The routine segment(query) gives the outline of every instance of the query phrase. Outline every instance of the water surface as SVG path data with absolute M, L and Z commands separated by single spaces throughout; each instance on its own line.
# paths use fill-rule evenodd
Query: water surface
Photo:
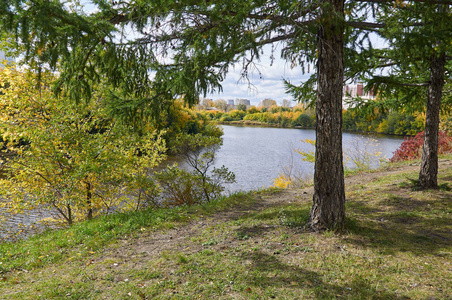
M 314 146 L 300 141 L 306 139 L 315 140 L 315 130 L 284 128 L 269 128 L 263 127 L 229 126 L 223 125 L 223 144 L 217 155 L 216 166 L 224 165 L 236 174 L 237 183 L 227 188 L 231 190 L 249 190 L 268 187 L 272 185 L 274 180 L 281 172 L 283 167 L 292 167 L 297 172 L 301 172 L 307 179 L 313 177 L 314 163 L 302 161 L 302 156 L 294 152 L 293 149 L 301 149 L 305 151 L 314 151 Z M 403 138 L 382 135 L 374 136 L 350 133 L 343 133 L 343 146 L 345 155 L 355 156 L 359 153 L 366 152 L 373 157 L 372 166 L 377 168 L 379 161 L 375 155 L 381 152 L 381 157 L 391 158 L 393 152 L 403 143 Z M 348 167 L 352 167 L 352 163 L 348 163 Z

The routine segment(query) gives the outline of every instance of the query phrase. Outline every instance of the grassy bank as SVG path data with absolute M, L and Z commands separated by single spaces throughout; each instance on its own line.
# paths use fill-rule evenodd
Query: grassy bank
M 329 232 L 317 235 L 302 229 L 308 218 L 313 189 L 276 191 L 272 190 L 236 195 L 226 200 L 208 205 L 109 216 L 19 242 L 0 245 L 0 299 L 103 299 L 332 299 L 337 298 L 360 299 L 449 299 L 452 292 L 452 166 L 450 156 L 443 159 L 439 176 L 440 189 L 423 191 L 416 189 L 411 180 L 417 177 L 418 167 L 401 164 L 387 168 L 378 173 L 362 173 L 350 179 L 347 185 L 347 231 L 340 235 Z

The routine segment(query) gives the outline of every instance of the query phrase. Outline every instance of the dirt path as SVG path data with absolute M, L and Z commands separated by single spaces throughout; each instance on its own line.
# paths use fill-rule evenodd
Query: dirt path
M 123 240 L 121 246 L 114 249 L 105 250 L 101 259 L 119 261 L 123 263 L 131 262 L 138 265 L 143 259 L 147 261 L 152 257 L 156 257 L 166 250 L 180 250 L 186 253 L 191 253 L 202 251 L 202 245 L 190 242 L 190 241 L 198 236 L 206 229 L 228 221 L 236 220 L 245 215 L 258 212 L 273 206 L 289 203 L 308 202 L 312 200 L 313 192 L 313 187 L 293 190 L 284 190 L 278 193 L 261 196 L 250 206 L 246 207 L 237 206 L 230 209 L 190 223 L 184 226 L 163 232 L 153 232 L 142 235 L 138 238 L 132 240 L 127 238 Z M 413 172 L 419 170 L 419 163 L 398 167 L 394 167 L 383 171 L 359 174 L 345 178 L 346 189 L 356 184 L 364 183 L 368 183 L 377 179 L 382 176 L 386 176 L 400 173 Z M 452 161 L 448 160 L 440 160 L 440 169 L 452 168 Z

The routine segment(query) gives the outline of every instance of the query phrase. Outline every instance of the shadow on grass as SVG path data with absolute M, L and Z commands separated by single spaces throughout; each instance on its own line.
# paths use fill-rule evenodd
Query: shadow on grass
M 324 280 L 321 274 L 283 263 L 275 255 L 271 255 L 260 252 L 256 252 L 250 253 L 242 253 L 242 260 L 249 260 L 252 262 L 247 279 L 249 285 L 263 288 L 272 287 L 280 289 L 282 288 L 298 290 L 303 289 L 313 293 L 316 299 L 331 299 L 341 297 L 345 297 L 355 299 L 408 299 L 391 292 L 375 290 L 364 278 L 352 278 L 349 285 L 345 286 L 341 286 Z M 285 295 L 273 295 L 277 298 Z
M 433 190 L 447 191 L 451 191 L 452 187 L 450 186 L 449 182 L 452 182 L 452 176 L 449 176 L 445 177 L 439 178 L 440 181 L 445 181 L 447 182 L 439 183 L 437 188 L 425 188 L 421 187 L 419 183 L 419 179 L 406 178 L 407 180 L 406 182 L 402 182 L 400 186 L 403 188 L 406 188 L 412 191 L 424 191 L 428 190 L 435 191 Z
M 357 244 L 361 246 L 376 248 L 385 253 L 392 254 L 399 251 L 406 252 L 411 252 L 417 255 L 431 254 L 442 255 L 441 251 L 445 248 L 452 246 L 452 235 L 450 228 L 452 221 L 450 214 L 444 213 L 443 209 L 449 205 L 450 199 L 438 197 L 434 202 L 430 201 L 423 201 L 405 197 L 393 197 L 385 199 L 381 204 L 390 207 L 375 214 L 365 214 L 369 210 L 368 206 L 364 202 L 354 203 L 349 203 L 347 208 L 351 208 L 353 216 L 346 219 L 346 226 L 348 234 L 344 238 L 349 242 Z
M 236 230 L 235 229 L 235 234 L 234 234 L 237 239 L 242 240 L 250 239 L 251 238 L 265 235 L 265 233 L 269 232 L 273 230 L 274 230 L 274 226 L 258 225 L 249 227 L 243 226 Z
M 347 202 L 346 234 L 341 237 L 346 241 L 364 247 L 372 248 L 383 253 L 392 254 L 400 251 L 411 252 L 416 255 L 424 255 L 428 253 L 443 256 L 444 249 L 452 246 L 452 233 L 450 229 L 452 222 L 451 214 L 447 212 L 452 210 L 448 193 L 443 191 L 436 190 L 431 192 L 433 199 L 422 200 L 402 195 L 392 195 L 372 201 L 354 200 Z M 304 228 L 309 218 L 310 208 L 310 202 L 302 205 L 293 205 L 283 206 L 276 210 L 270 210 L 248 214 L 240 218 L 245 221 L 249 220 L 258 220 L 262 222 L 256 225 L 248 226 L 242 226 L 234 231 L 235 237 L 240 240 L 262 237 L 277 226 L 292 228 Z M 272 220 L 277 220 L 276 225 L 273 221 L 274 226 L 269 226 Z
M 310 210 L 308 206 L 299 208 L 295 208 L 291 205 L 286 207 L 282 207 L 277 211 L 267 211 L 250 214 L 242 217 L 242 220 L 256 220 L 263 221 L 264 223 L 251 226 L 242 226 L 235 230 L 235 236 L 239 239 L 245 239 L 264 236 L 268 232 L 274 230 L 276 227 L 281 225 L 285 227 L 296 228 L 304 228 L 308 221 Z M 265 222 L 271 220 L 278 220 L 278 223 L 274 225 L 265 224 Z

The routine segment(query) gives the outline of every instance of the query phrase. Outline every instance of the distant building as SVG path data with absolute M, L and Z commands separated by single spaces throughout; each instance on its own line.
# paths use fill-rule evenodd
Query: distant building
M 228 99 L 227 102 L 228 105 L 233 106 L 234 106 L 234 100 L 232 99 Z
M 365 91 L 364 89 L 364 85 L 361 83 L 356 83 L 358 84 L 348 85 L 344 86 L 343 91 L 343 107 L 347 109 L 350 105 L 350 101 L 354 98 L 360 97 L 362 99 L 366 101 L 366 100 L 370 100 L 375 99 L 375 96 L 373 90 Z
M 235 105 L 244 105 L 249 106 L 251 105 L 250 100 L 246 99 L 236 99 L 235 101 Z

